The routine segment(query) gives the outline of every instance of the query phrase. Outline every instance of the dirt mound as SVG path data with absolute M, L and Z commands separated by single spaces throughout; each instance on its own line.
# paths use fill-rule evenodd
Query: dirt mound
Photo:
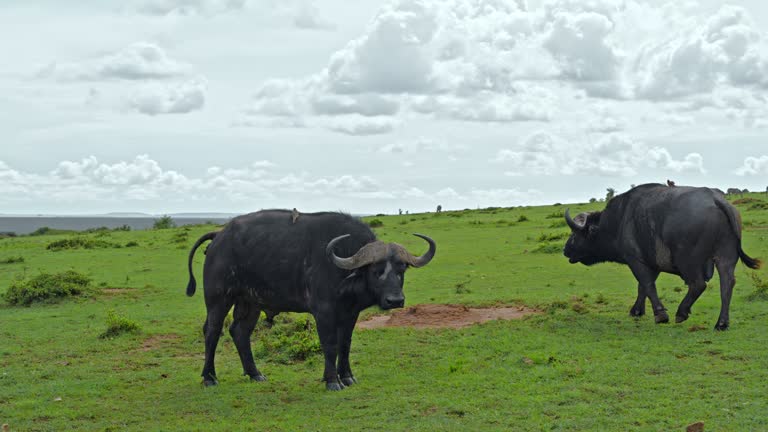
M 386 327 L 442 328 L 460 328 L 493 320 L 501 319 L 505 320 L 520 319 L 528 315 L 538 313 L 538 311 L 521 306 L 505 307 L 473 308 L 461 305 L 431 304 L 424 304 L 397 311 L 389 315 L 374 316 L 362 322 L 358 322 L 357 327 L 363 329 L 370 329 Z

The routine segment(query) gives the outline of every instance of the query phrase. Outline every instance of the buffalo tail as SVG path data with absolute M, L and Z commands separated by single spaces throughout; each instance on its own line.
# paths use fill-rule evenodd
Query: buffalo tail
M 742 225 L 740 216 L 737 211 L 728 203 L 723 200 L 715 198 L 716 205 L 724 212 L 727 217 L 732 228 L 738 239 L 739 244 L 738 249 L 739 257 L 746 266 L 752 269 L 759 269 L 762 264 L 761 260 L 752 258 L 746 254 L 742 248 L 741 243 L 742 238 L 741 233 Z
M 209 232 L 200 237 L 195 243 L 192 248 L 189 254 L 188 261 L 189 280 L 186 291 L 187 296 L 194 296 L 196 289 L 196 281 L 193 273 L 192 264 L 193 258 L 196 251 L 199 246 L 206 241 L 214 239 L 218 232 Z

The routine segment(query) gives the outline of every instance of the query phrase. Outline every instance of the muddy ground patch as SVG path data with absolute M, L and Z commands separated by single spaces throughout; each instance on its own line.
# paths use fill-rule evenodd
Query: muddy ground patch
M 374 316 L 364 321 L 358 322 L 357 327 L 363 329 L 369 329 L 391 327 L 439 328 L 460 328 L 493 320 L 508 320 L 521 319 L 526 316 L 541 312 L 522 306 L 475 308 L 462 305 L 438 304 L 423 304 L 400 310 L 388 315 L 380 315 Z

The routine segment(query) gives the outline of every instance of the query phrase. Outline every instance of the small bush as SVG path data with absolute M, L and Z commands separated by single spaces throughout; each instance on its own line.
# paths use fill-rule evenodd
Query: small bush
M 260 358 L 268 357 L 279 362 L 287 364 L 305 360 L 311 356 L 322 352 L 314 322 L 309 316 L 294 316 L 282 314 L 275 317 L 274 323 L 271 328 L 262 325 L 256 333 L 260 342 L 257 346 L 254 354 Z
M 754 198 L 750 197 L 746 197 L 744 198 L 737 199 L 733 201 L 732 200 L 732 204 L 737 205 L 749 204 L 756 203 L 760 203 L 764 201 Z
M 25 262 L 25 258 L 22 256 L 12 256 L 0 260 L 0 264 L 12 264 L 21 263 Z
M 165 215 L 160 218 L 155 220 L 153 225 L 153 229 L 159 230 L 160 229 L 168 229 L 177 227 L 175 223 L 170 216 Z
M 129 225 L 125 224 L 123 225 L 122 225 L 113 229 L 113 231 L 122 231 L 126 232 L 131 231 L 131 227 Z
M 125 333 L 136 333 L 140 331 L 140 326 L 134 321 L 124 316 L 119 314 L 113 310 L 109 310 L 107 313 L 106 322 L 107 326 L 106 330 L 99 335 L 99 338 L 104 339 L 115 337 Z
M 529 219 L 526 215 L 522 214 L 518 217 L 517 222 L 524 222 L 529 221 Z
M 52 230 L 48 227 L 41 227 L 29 234 L 31 236 L 37 236 L 49 234 L 48 233 Z
M 768 301 L 768 280 L 762 278 L 758 273 L 754 272 L 750 272 L 749 275 L 755 290 L 747 296 L 747 301 Z
M 563 219 L 559 220 L 556 220 L 551 223 L 548 227 L 551 228 L 558 228 L 565 227 L 567 226 L 567 222 Z
M 561 232 L 559 233 L 542 233 L 537 239 L 538 242 L 544 242 L 562 240 L 567 238 L 571 235 L 567 232 Z
M 90 239 L 85 237 L 73 237 L 73 238 L 57 240 L 52 242 L 47 245 L 46 249 L 53 251 L 59 251 L 67 249 L 86 249 L 109 248 L 118 248 L 122 245 L 101 240 Z
M 8 232 L 0 232 L 0 239 L 17 237 L 17 234 L 14 232 L 10 232 L 10 231 Z
M 125 247 L 138 247 L 139 245 L 139 243 L 135 241 L 130 241 L 125 244 Z
M 91 278 L 81 273 L 71 270 L 60 273 L 52 274 L 42 273 L 28 280 L 14 280 L 4 295 L 5 300 L 12 305 L 29 305 L 34 302 L 60 299 L 65 297 L 83 295 L 91 291 Z
M 564 212 L 562 211 L 556 211 L 546 216 L 545 219 L 563 219 L 564 217 Z
M 176 233 L 175 233 L 171 239 L 172 243 L 185 243 L 189 240 L 189 235 L 187 231 L 180 231 Z
M 559 243 L 541 243 L 531 250 L 532 253 L 536 253 L 551 254 L 561 253 L 563 249 L 563 245 Z
M 372 228 L 382 227 L 385 224 L 379 219 L 374 219 L 370 221 L 369 220 L 368 225 Z
M 401 225 L 405 225 L 408 224 L 408 221 L 406 220 L 402 220 L 398 223 Z

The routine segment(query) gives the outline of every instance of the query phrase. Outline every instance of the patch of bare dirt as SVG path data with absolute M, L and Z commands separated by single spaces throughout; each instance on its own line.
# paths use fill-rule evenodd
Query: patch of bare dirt
M 135 288 L 103 288 L 101 289 L 102 293 L 109 295 L 117 295 L 135 292 Z
M 182 338 L 176 334 L 160 334 L 158 335 L 154 335 L 144 340 L 140 349 L 139 350 L 144 352 L 155 350 L 160 348 L 164 345 L 168 345 L 172 341 L 176 341 Z
M 397 311 L 389 315 L 374 316 L 364 321 L 358 322 L 357 327 L 363 329 L 370 329 L 386 327 L 442 328 L 460 328 L 493 320 L 509 320 L 520 319 L 528 315 L 535 314 L 541 312 L 522 306 L 477 308 L 473 308 L 461 305 L 435 304 L 424 304 Z

